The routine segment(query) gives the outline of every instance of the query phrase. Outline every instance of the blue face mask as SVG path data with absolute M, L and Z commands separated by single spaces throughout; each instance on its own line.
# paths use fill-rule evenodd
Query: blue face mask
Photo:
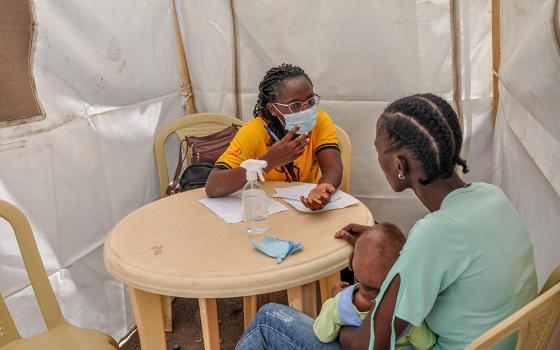
M 285 123 L 285 127 L 286 131 L 292 130 L 295 126 L 299 125 L 300 127 L 298 134 L 308 133 L 314 128 L 316 121 L 318 115 L 317 106 L 313 106 L 303 111 L 295 113 L 289 114 L 284 114 Z

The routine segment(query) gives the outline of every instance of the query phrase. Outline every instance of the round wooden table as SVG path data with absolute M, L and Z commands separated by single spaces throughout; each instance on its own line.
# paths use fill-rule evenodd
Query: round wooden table
M 316 316 L 316 280 L 325 279 L 323 294 L 328 293 L 329 277 L 335 284 L 337 272 L 346 267 L 351 248 L 344 242 L 333 238 L 336 230 L 351 222 L 367 225 L 373 225 L 373 219 L 369 210 L 361 203 L 342 209 L 311 214 L 299 212 L 280 199 L 275 198 L 290 210 L 269 216 L 269 235 L 304 243 L 303 250 L 290 256 L 281 264 L 254 249 L 249 241 L 260 238 L 247 234 L 242 223 L 229 225 L 197 200 L 205 197 L 204 188 L 174 195 L 151 203 L 134 211 L 118 223 L 108 235 L 104 248 L 104 261 L 109 272 L 128 286 L 130 296 L 143 350 L 166 349 L 162 310 L 161 296 L 175 296 L 199 299 L 203 335 L 206 349 L 219 349 L 219 340 L 216 298 L 245 297 L 245 324 L 249 323 L 256 310 L 256 295 L 287 289 L 290 305 L 312 316 Z M 264 186 L 270 196 L 274 192 L 274 188 L 295 185 L 283 182 L 265 182 Z

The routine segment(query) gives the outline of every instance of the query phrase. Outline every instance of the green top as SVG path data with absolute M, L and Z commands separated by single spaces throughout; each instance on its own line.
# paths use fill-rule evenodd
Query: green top
M 537 295 L 537 285 L 532 246 L 521 219 L 504 194 L 498 187 L 484 183 L 474 183 L 470 186 L 452 191 L 443 201 L 440 210 L 431 213 L 416 223 L 410 232 L 409 238 L 383 284 L 376 303 L 378 305 L 387 287 L 396 275 L 400 275 L 401 282 L 395 310 L 395 316 L 414 325 L 420 325 L 423 320 L 438 337 L 434 349 L 462 349 L 480 335 L 529 302 Z M 372 318 L 370 348 L 373 349 L 374 335 Z M 394 326 L 390 349 L 395 346 Z M 509 344 L 501 343 L 504 349 L 514 348 Z
M 330 298 L 322 305 L 320 313 L 314 323 L 313 329 L 317 337 L 321 342 L 326 343 L 334 341 L 338 336 L 342 326 L 338 311 L 338 302 L 342 293 L 338 293 L 334 298 Z M 435 336 L 424 323 L 419 327 L 412 327 L 410 331 L 405 335 L 401 337 L 397 343 L 397 347 L 410 344 L 414 346 L 416 350 L 426 350 L 431 348 L 435 342 Z M 355 309 L 362 321 L 368 315 L 369 311 L 361 312 Z

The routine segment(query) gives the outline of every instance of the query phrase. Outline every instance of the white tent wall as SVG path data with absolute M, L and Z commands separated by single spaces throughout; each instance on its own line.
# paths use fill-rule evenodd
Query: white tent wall
M 518 0 L 502 4 L 501 35 L 500 100 L 496 129 L 495 150 L 495 168 L 494 181 L 504 189 L 525 220 L 534 246 L 538 277 L 541 285 L 553 269 L 560 264 L 560 236 L 558 230 L 560 226 L 560 125 L 558 114 L 560 110 L 560 47 L 554 32 L 554 21 L 558 21 L 558 14 L 554 12 L 554 0 L 531 1 Z
M 560 153 L 560 120 L 557 115 L 560 110 L 560 49 L 554 33 L 553 19 L 558 20 L 554 13 L 554 0 L 544 0 L 539 2 L 518 0 L 503 5 L 501 27 L 502 34 L 500 80 L 500 99 L 495 142 L 496 171 L 494 179 L 506 192 L 524 218 L 530 233 L 534 245 L 539 281 L 542 284 L 548 275 L 560 262 L 560 236 L 557 231 L 560 224 Z
M 552 270 L 560 264 L 560 119 L 558 115 L 560 108 L 560 47 L 558 27 L 560 23 L 557 0 L 514 0 L 501 3 L 501 41 L 500 98 L 495 137 L 495 170 L 493 181 L 503 188 L 524 219 L 534 246 L 539 285 L 543 283 Z M 560 349 L 560 332 L 558 332 L 550 349 Z
M 29 216 L 53 287 L 67 318 L 75 324 L 102 330 L 120 339 L 133 322 L 125 288 L 106 272 L 101 257 L 101 243 L 112 226 L 127 213 L 159 196 L 153 153 L 153 136 L 159 126 L 184 114 L 179 91 L 180 84 L 169 1 L 99 1 L 43 0 L 34 2 L 38 33 L 33 58 L 33 70 L 39 97 L 48 117 L 40 122 L 0 129 L 0 196 L 18 205 Z M 453 99 L 450 2 L 441 0 L 411 2 L 406 0 L 352 1 L 233 0 L 238 28 L 241 118 L 250 119 L 258 84 L 267 69 L 284 61 L 300 65 L 308 72 L 323 100 L 322 105 L 351 136 L 353 144 L 351 191 L 370 207 L 377 220 L 396 221 L 405 230 L 426 212 L 411 193 L 395 194 L 389 189 L 376 161 L 373 142 L 376 120 L 387 103 L 399 97 L 416 92 L 433 92 Z M 236 114 L 231 3 L 218 0 L 177 1 L 197 110 Z M 490 0 L 460 1 L 460 63 L 463 116 L 471 180 L 488 180 L 492 134 L 491 97 Z M 24 336 L 42 328 L 12 233 L 2 221 L 0 228 L 0 288 Z
M 124 0 L 80 1 L 41 0 L 33 2 L 37 33 L 33 58 L 33 72 L 39 98 L 47 115 L 43 121 L 0 129 L 0 197 L 18 205 L 29 218 L 48 274 L 65 316 L 74 324 L 104 331 L 118 339 L 124 335 L 134 322 L 127 299 L 126 289 L 105 270 L 102 258 L 102 244 L 111 227 L 127 213 L 160 196 L 153 152 L 154 133 L 161 125 L 185 114 L 181 104 L 179 71 L 169 2 Z M 0 221 L 0 291 L 5 298 L 21 333 L 26 336 L 44 329 L 13 234 L 5 221 Z
M 376 161 L 373 139 L 377 119 L 388 103 L 399 97 L 418 92 L 433 92 L 451 100 L 453 95 L 450 8 L 450 1 L 342 1 L 250 0 L 225 2 L 220 0 L 188 1 L 182 0 L 180 8 L 183 20 L 184 42 L 198 111 L 216 110 L 235 115 L 234 42 L 231 5 L 233 6 L 238 29 L 240 91 L 241 95 L 241 119 L 251 119 L 259 83 L 268 68 L 285 62 L 296 64 L 304 68 L 314 83 L 315 92 L 321 95 L 321 105 L 351 137 L 353 146 L 351 192 L 369 206 L 378 221 L 396 221 L 407 231 L 426 211 L 412 193 L 395 194 L 389 187 Z M 463 153 L 468 157 L 471 172 L 467 178 L 475 180 L 488 180 L 492 156 L 487 150 L 491 148 L 493 131 L 491 115 L 491 5 L 489 0 L 460 2 L 461 36 L 461 65 L 466 148 Z

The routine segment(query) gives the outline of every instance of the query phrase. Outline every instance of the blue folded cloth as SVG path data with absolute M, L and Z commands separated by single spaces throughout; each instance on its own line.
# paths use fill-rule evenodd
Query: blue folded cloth
M 291 241 L 269 236 L 265 236 L 258 244 L 255 240 L 252 240 L 252 244 L 254 248 L 258 250 L 271 257 L 276 258 L 276 262 L 279 264 L 289 255 L 303 248 L 303 244 Z

